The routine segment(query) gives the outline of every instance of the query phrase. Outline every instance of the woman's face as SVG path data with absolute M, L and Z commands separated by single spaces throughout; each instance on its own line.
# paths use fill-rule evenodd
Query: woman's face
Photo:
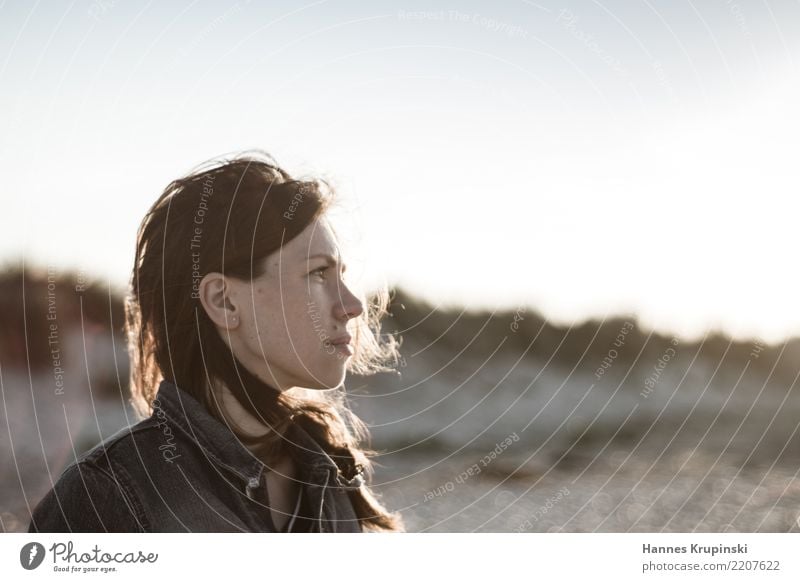
M 332 229 L 323 217 L 310 224 L 304 231 L 265 260 L 266 274 L 247 282 L 228 279 L 230 296 L 238 320 L 233 328 L 220 330 L 224 338 L 230 330 L 229 343 L 240 362 L 261 379 L 282 391 L 294 387 L 321 389 L 337 388 L 344 381 L 347 361 L 353 354 L 352 341 L 345 336 L 354 335 L 353 329 L 348 330 L 348 322 L 363 313 L 363 304 L 350 290 L 342 279 L 345 268 Z

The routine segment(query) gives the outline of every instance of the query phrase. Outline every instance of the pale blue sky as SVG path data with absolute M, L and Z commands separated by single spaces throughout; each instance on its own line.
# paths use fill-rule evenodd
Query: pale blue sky
M 0 260 L 21 256 L 35 264 L 78 268 L 124 286 L 130 272 L 136 226 L 168 181 L 214 155 L 254 147 L 266 149 L 293 173 L 323 175 L 337 184 L 343 201 L 338 224 L 348 243 L 349 262 L 359 265 L 363 283 L 397 282 L 437 304 L 500 307 L 532 306 L 559 322 L 632 311 L 659 329 L 693 335 L 710 326 L 770 339 L 800 332 L 796 241 L 800 78 L 800 5 L 796 2 L 474 2 L 360 3 L 150 2 L 98 0 L 59 4 L 7 2 L 0 9 L 0 159 L 4 208 L 0 230 Z

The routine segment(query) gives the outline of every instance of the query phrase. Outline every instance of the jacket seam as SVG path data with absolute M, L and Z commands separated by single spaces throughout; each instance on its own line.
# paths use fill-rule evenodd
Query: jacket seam
M 150 525 L 145 515 L 143 507 L 138 498 L 130 486 L 130 476 L 121 464 L 115 469 L 111 468 L 111 461 L 106 456 L 111 473 L 95 462 L 85 462 L 86 465 L 92 467 L 109 479 L 117 486 L 120 493 L 137 522 L 137 525 L 141 528 L 143 532 L 148 532 L 151 530 Z M 122 478 L 117 477 L 114 473 L 118 473 Z

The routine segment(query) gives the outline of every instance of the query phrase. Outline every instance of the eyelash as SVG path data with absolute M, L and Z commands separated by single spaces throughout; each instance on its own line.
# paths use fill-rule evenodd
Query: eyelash
M 330 269 L 330 267 L 328 266 L 324 266 L 319 268 L 312 271 L 311 270 L 311 274 L 321 273 L 326 271 Z M 344 278 L 344 273 L 342 273 L 342 277 Z

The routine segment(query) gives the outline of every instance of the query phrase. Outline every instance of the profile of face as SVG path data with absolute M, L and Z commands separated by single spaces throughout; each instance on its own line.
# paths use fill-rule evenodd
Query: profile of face
M 343 281 L 345 268 L 333 231 L 325 217 L 321 217 L 312 222 L 297 236 L 264 260 L 265 273 L 249 282 L 215 273 L 206 274 L 199 286 L 201 302 L 223 338 L 240 362 L 252 373 L 268 384 L 282 391 L 295 387 L 318 389 L 336 388 L 344 382 L 347 361 L 353 354 L 351 320 L 363 314 L 364 306 Z

